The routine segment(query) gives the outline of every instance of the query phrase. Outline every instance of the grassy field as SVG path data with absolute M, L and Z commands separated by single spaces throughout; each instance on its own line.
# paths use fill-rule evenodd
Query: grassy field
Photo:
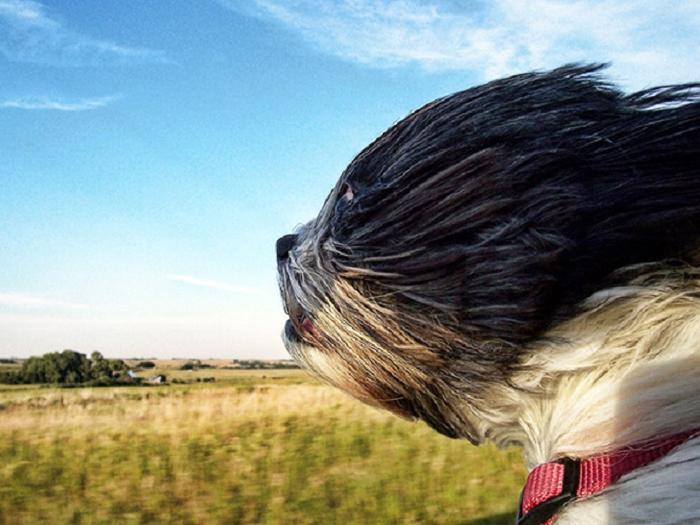
M 524 474 L 519 450 L 500 452 L 489 446 L 477 448 L 466 443 L 441 437 L 423 425 L 406 422 L 364 406 L 312 380 L 299 370 L 269 371 L 218 370 L 177 371 L 160 362 L 156 370 L 174 378 L 217 377 L 215 382 L 160 386 L 68 389 L 0 385 L 0 524 L 45 523 L 95 523 L 348 524 L 421 523 L 479 525 L 510 524 Z

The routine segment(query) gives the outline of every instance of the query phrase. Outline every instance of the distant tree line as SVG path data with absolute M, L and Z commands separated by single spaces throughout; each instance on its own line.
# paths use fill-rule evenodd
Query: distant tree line
M 260 370 L 287 369 L 295 369 L 299 367 L 295 361 L 291 360 L 260 360 L 232 359 L 232 366 L 223 366 L 222 369 L 237 369 Z M 180 366 L 180 370 L 196 370 L 218 368 L 199 359 L 193 359 L 184 363 Z
M 203 362 L 199 359 L 195 359 L 187 362 L 183 364 L 180 368 L 182 370 L 193 370 L 204 369 L 215 368 L 210 365 Z
M 274 361 L 256 360 L 240 360 L 236 359 L 232 361 L 236 368 L 247 369 L 292 369 L 299 368 L 296 362 L 289 360 L 278 360 Z
M 127 374 L 128 367 L 123 360 L 115 359 L 105 359 L 100 352 L 93 352 L 89 358 L 84 354 L 69 350 L 58 352 L 48 353 L 38 357 L 32 357 L 23 362 L 20 370 L 0 372 L 0 383 L 18 384 L 35 383 L 45 383 L 65 385 L 91 385 L 98 386 L 125 383 L 131 381 Z

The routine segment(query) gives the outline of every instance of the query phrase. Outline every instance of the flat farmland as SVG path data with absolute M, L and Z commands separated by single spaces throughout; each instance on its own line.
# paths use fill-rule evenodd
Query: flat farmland
M 0 385 L 0 524 L 58 523 L 305 524 L 403 524 L 420 523 L 482 525 L 510 524 L 525 472 L 519 450 L 499 451 L 490 446 L 474 447 L 468 443 L 443 438 L 421 423 L 408 422 L 367 407 L 314 380 L 299 370 L 233 370 L 220 367 L 189 371 L 172 361 L 160 361 L 143 375 L 162 373 L 187 383 L 166 385 L 93 388 L 69 388 Z M 215 377 L 214 382 L 201 382 L 203 377 Z

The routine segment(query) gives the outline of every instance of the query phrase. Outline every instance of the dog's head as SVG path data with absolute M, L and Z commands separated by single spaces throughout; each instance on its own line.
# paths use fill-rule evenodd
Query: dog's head
M 361 399 L 409 417 L 419 417 L 444 434 L 478 441 L 484 437 L 477 431 L 468 409 L 490 385 L 507 383 L 535 341 L 541 340 L 552 326 L 576 314 L 582 299 L 613 284 L 615 270 L 635 264 L 683 256 L 695 241 L 700 209 L 700 114 L 696 86 L 674 86 L 625 95 L 597 78 L 598 66 L 566 67 L 549 72 L 517 75 L 436 100 L 409 115 L 373 142 L 351 162 L 326 200 L 317 218 L 277 242 L 280 287 L 289 319 L 283 333 L 290 354 L 321 377 Z

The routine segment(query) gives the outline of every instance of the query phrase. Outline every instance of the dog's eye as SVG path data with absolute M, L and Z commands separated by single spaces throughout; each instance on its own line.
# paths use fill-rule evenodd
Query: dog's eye
M 355 198 L 355 192 L 352 186 L 347 183 L 343 183 L 339 188 L 334 205 L 333 215 L 330 224 L 330 232 L 333 237 L 343 236 L 348 227 L 348 212 Z
M 354 192 L 352 188 L 349 184 L 345 183 L 341 187 L 339 195 L 340 195 L 339 200 L 347 202 L 351 202 L 354 198 Z
M 336 216 L 341 215 L 343 211 L 347 208 L 354 198 L 354 192 L 352 188 L 349 184 L 345 183 L 340 187 L 339 193 L 335 205 L 335 210 Z

